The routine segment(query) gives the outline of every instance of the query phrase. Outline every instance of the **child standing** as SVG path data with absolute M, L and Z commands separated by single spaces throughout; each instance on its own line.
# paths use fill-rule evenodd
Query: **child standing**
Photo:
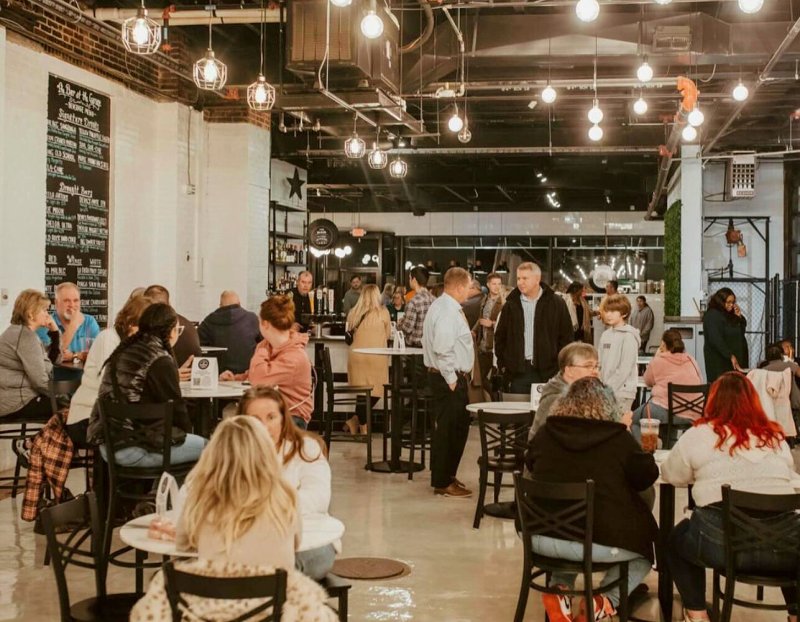
M 600 314 L 608 329 L 603 332 L 600 342 L 600 348 L 601 380 L 612 389 L 623 412 L 630 411 L 637 390 L 638 372 L 637 360 L 640 343 L 639 331 L 627 323 L 631 313 L 631 306 L 629 301 L 624 295 L 614 294 L 605 297 L 600 304 Z

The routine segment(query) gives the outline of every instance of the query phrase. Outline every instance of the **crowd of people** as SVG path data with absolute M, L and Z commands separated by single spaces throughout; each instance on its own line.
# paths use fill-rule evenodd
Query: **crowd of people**
M 516 286 L 508 291 L 500 274 L 489 272 L 483 285 L 457 265 L 444 272 L 439 292 L 431 292 L 429 269 L 418 265 L 409 271 L 407 289 L 390 283 L 382 290 L 354 275 L 342 303 L 352 341 L 347 366 L 350 384 L 372 387 L 374 407 L 388 382 L 388 359 L 356 353 L 360 348 L 385 347 L 395 331 L 403 334 L 406 346 L 422 348 L 424 368 L 418 377 L 426 384 L 433 413 L 431 485 L 435 496 L 465 498 L 473 493 L 457 476 L 472 422 L 466 408 L 474 386 L 493 399 L 504 393 L 528 395 L 539 384 L 541 396 L 530 431 L 525 467 L 533 478 L 556 482 L 595 481 L 597 496 L 593 557 L 596 561 L 630 561 L 629 593 L 650 571 L 657 528 L 652 512 L 652 487 L 659 474 L 653 455 L 640 446 L 642 420 L 668 420 L 668 385 L 711 385 L 703 412 L 676 442 L 660 473 L 666 482 L 694 485 L 695 513 L 672 531 L 668 560 L 690 622 L 706 620 L 704 568 L 720 565 L 720 486 L 727 483 L 739 490 L 783 494 L 793 492 L 798 483 L 787 441 L 797 436 L 793 419 L 800 405 L 799 370 L 790 341 L 769 345 L 763 363 L 745 376 L 750 367 L 745 321 L 731 289 L 716 291 L 703 318 L 705 373 L 686 349 L 679 331 L 666 330 L 641 379 L 652 393 L 633 410 L 640 381 L 639 358 L 651 336 L 653 317 L 644 297 L 637 297 L 635 316 L 629 299 L 611 287 L 598 307 L 605 327 L 594 349 L 591 316 L 584 285 L 573 282 L 563 295 L 544 283 L 539 265 L 526 261 L 516 268 Z M 146 440 L 115 451 L 115 462 L 130 467 L 160 466 L 163 435 L 171 436 L 171 463 L 196 463 L 186 481 L 187 498 L 178 526 L 178 538 L 210 562 L 293 569 L 312 579 L 322 579 L 331 568 L 340 543 L 296 553 L 303 516 L 327 514 L 331 496 L 331 473 L 325 444 L 306 428 L 315 417 L 312 366 L 305 349 L 310 339 L 306 319 L 313 314 L 312 274 L 303 272 L 290 296 L 276 295 L 264 300 L 257 314 L 244 309 L 235 291 L 221 292 L 219 307 L 196 326 L 171 307 L 168 289 L 158 285 L 135 289 L 106 330 L 80 308 L 80 290 L 70 282 L 55 287 L 55 311 L 44 293 L 26 289 L 16 298 L 10 325 L 0 336 L 0 417 L 45 422 L 53 416 L 48 384 L 68 361 L 81 361 L 82 379 L 61 417 L 64 435 L 75 448 L 98 447 L 103 460 L 108 460 L 98 400 L 104 398 L 131 403 L 173 403 L 172 429 L 154 429 Z M 209 439 L 197 434 L 179 382 L 190 378 L 192 362 L 205 346 L 224 347 L 219 380 L 246 381 L 251 385 L 232 416 L 220 423 Z M 581 560 L 580 544 L 537 535 L 532 548 L 547 556 Z M 567 595 L 544 594 L 544 604 L 551 621 L 584 620 L 585 602 L 575 618 Z M 596 621 L 615 614 L 621 593 L 612 590 L 595 601 Z M 353 434 L 366 433 L 366 404 L 361 403 L 344 427 Z M 785 570 L 786 560 L 761 557 L 752 562 L 766 570 Z M 553 585 L 572 588 L 574 575 L 554 574 Z M 23 458 L 30 449 L 28 441 L 14 447 Z M 147 603 L 162 602 L 158 589 Z M 786 591 L 787 604 L 796 602 L 796 594 Z M 616 580 L 612 570 L 602 582 Z

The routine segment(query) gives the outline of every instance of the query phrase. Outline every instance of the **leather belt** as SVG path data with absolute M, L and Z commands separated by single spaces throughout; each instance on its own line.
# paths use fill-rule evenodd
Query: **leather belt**
M 456 370 L 455 372 L 457 376 L 460 376 L 469 379 L 470 377 L 470 372 Z M 428 366 L 427 371 L 432 374 L 437 374 L 441 375 L 441 371 L 435 368 L 429 367 Z

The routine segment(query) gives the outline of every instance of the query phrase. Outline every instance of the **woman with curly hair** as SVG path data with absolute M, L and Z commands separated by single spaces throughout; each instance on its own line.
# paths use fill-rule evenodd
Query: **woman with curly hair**
M 652 455 L 645 453 L 629 433 L 612 391 L 596 378 L 588 377 L 574 381 L 566 395 L 557 402 L 543 426 L 531 440 L 526 457 L 526 464 L 533 478 L 538 481 L 558 483 L 577 483 L 592 479 L 595 483 L 595 499 L 592 557 L 595 562 L 612 562 L 629 561 L 628 594 L 649 574 L 653 560 L 653 546 L 657 533 L 655 519 L 639 493 L 649 488 L 658 477 L 658 468 Z M 538 534 L 532 541 L 533 549 L 541 555 L 580 562 L 583 558 L 583 543 Z M 586 604 L 582 598 L 578 615 L 573 619 L 569 597 L 561 594 L 543 594 L 544 605 L 551 622 L 586 622 Z M 618 588 L 593 598 L 594 621 L 614 616 L 621 596 Z M 572 590 L 577 573 L 554 573 L 549 585 Z M 608 571 L 601 584 L 605 585 L 617 579 L 619 574 L 616 566 Z

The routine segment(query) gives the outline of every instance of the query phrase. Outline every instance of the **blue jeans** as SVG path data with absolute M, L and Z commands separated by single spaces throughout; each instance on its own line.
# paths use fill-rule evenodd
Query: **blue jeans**
M 330 544 L 325 546 L 305 551 L 297 552 L 295 568 L 310 578 L 318 581 L 324 579 L 326 575 L 330 572 L 335 560 L 336 553 L 334 545 Z
M 666 551 L 666 560 L 673 575 L 674 582 L 686 609 L 701 611 L 706 609 L 706 568 L 725 568 L 722 509 L 714 506 L 706 506 L 695 509 L 690 519 L 685 519 L 676 526 L 670 534 Z M 774 574 L 783 573 L 794 576 L 798 562 L 798 557 L 774 553 L 765 548 L 739 555 L 739 567 L 753 573 Z M 792 588 L 781 588 L 789 609 L 790 615 L 796 615 L 796 590 Z
M 666 425 L 668 420 L 668 410 L 650 401 L 638 408 L 633 413 L 632 423 L 630 431 L 633 436 L 637 441 L 641 442 L 641 428 L 639 423 L 642 418 L 647 419 L 646 407 L 649 403 L 650 409 L 650 417 L 661 422 L 662 427 Z
M 641 583 L 651 570 L 651 562 L 637 553 L 626 550 L 594 543 L 592 547 L 592 560 L 596 562 L 616 562 L 629 561 L 628 590 L 628 595 Z M 579 562 L 583 560 L 583 542 L 569 541 L 543 536 L 533 536 L 532 545 L 534 552 L 550 557 Z M 554 572 L 551 577 L 550 586 L 563 585 L 569 588 L 573 588 L 578 573 L 566 572 Z M 604 586 L 619 578 L 619 567 L 613 567 L 604 576 L 600 585 Z M 615 607 L 619 604 L 620 596 L 619 587 L 615 587 L 605 594 Z
M 153 468 L 161 466 L 163 461 L 162 453 L 152 452 L 140 447 L 128 447 L 115 452 L 116 463 L 121 466 L 128 467 Z M 192 434 L 187 434 L 182 444 L 172 446 L 170 456 L 171 464 L 179 464 L 198 460 L 200 455 L 208 440 L 200 436 Z M 101 444 L 100 451 L 103 459 L 107 461 L 107 452 L 105 446 Z

